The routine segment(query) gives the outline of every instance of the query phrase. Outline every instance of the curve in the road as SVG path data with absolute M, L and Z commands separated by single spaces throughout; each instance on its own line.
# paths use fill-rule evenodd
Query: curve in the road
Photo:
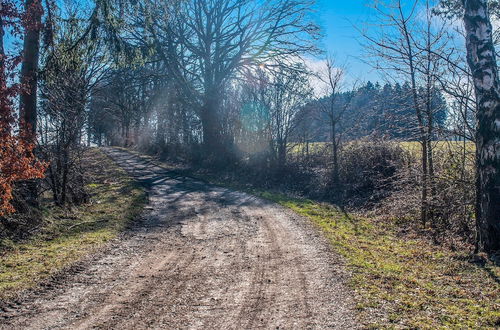
M 125 236 L 82 264 L 78 272 L 69 275 L 49 289 L 29 295 L 13 312 L 3 316 L 0 328 L 47 329 L 63 328 L 72 329 L 104 328 L 125 329 L 148 329 L 153 328 L 180 329 L 228 329 L 281 328 L 289 329 L 336 328 L 344 329 L 356 327 L 352 309 L 351 294 L 345 285 L 345 274 L 337 257 L 330 249 L 327 242 L 306 220 L 275 204 L 247 194 L 206 184 L 189 178 L 176 178 L 163 169 L 123 150 L 107 149 L 107 153 L 122 167 L 148 187 L 150 204 L 143 216 Z

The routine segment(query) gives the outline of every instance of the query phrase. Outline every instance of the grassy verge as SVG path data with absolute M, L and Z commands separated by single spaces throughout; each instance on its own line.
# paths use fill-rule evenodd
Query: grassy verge
M 95 251 L 106 242 L 116 237 L 141 211 L 146 199 L 144 191 L 122 170 L 111 160 L 97 149 L 91 149 L 86 156 L 86 168 L 90 177 L 87 188 L 91 195 L 91 203 L 67 210 L 46 204 L 43 210 L 43 229 L 27 241 L 20 242 L 2 241 L 0 253 L 0 299 L 6 299 L 12 297 L 22 290 L 32 287 L 41 281 L 79 260 L 84 256 Z
M 360 321 L 368 328 L 420 328 L 424 329 L 445 328 L 500 328 L 500 268 L 487 263 L 482 265 L 469 262 L 469 255 L 465 252 L 453 252 L 442 247 L 436 246 L 421 238 L 400 233 L 398 224 L 394 222 L 346 214 L 331 205 L 298 198 L 291 198 L 283 194 L 253 189 L 243 183 L 208 172 L 196 172 L 189 175 L 220 185 L 246 191 L 280 204 L 308 218 L 322 230 L 338 253 L 343 256 L 352 275 L 350 285 L 356 293 L 357 309 Z M 141 156 L 150 161 L 155 161 L 151 157 Z
M 357 294 L 359 317 L 368 327 L 443 328 L 496 328 L 500 326 L 500 268 L 490 264 L 480 265 L 470 263 L 465 253 L 452 252 L 415 237 L 400 236 L 394 223 L 344 214 L 332 206 L 302 199 L 292 199 L 280 194 L 262 193 L 263 197 L 270 199 L 310 219 L 322 229 L 338 252 L 344 257 L 352 273 L 351 284 Z

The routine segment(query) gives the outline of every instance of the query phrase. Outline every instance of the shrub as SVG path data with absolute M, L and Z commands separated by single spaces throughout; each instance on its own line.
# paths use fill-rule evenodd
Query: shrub
M 453 246 L 465 243 L 471 245 L 474 241 L 475 226 L 474 213 L 475 189 L 474 184 L 475 180 L 474 151 L 453 142 L 437 144 L 437 142 L 433 152 L 434 158 L 434 169 L 435 173 L 433 187 L 429 191 L 429 202 L 430 211 L 429 220 L 424 228 L 420 220 L 421 194 L 422 176 L 418 156 L 414 154 L 409 154 L 404 166 L 400 168 L 395 176 L 392 192 L 383 202 L 378 211 L 386 216 L 400 220 L 407 227 L 411 227 L 429 232 L 436 243 L 449 243 Z
M 363 139 L 346 144 L 342 150 L 339 164 L 342 196 L 342 200 L 353 206 L 370 206 L 384 198 L 388 197 L 394 189 L 394 184 L 398 171 L 405 165 L 406 152 L 402 149 L 398 143 L 381 140 Z

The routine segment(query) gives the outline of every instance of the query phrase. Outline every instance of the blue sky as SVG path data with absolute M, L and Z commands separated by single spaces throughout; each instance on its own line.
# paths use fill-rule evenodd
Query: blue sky
M 360 35 L 356 27 L 361 28 L 373 15 L 373 9 L 366 6 L 374 0 L 318 0 L 316 5 L 317 11 L 315 14 L 325 36 L 322 41 L 321 46 L 330 53 L 334 55 L 338 62 L 347 64 L 347 70 L 351 79 L 363 81 L 371 80 L 373 81 L 380 80 L 379 75 L 367 64 L 360 60 L 363 54 L 363 48 L 360 44 Z
M 320 44 L 321 48 L 325 50 L 330 54 L 334 56 L 339 64 L 346 64 L 348 77 L 352 81 L 373 81 L 382 80 L 382 77 L 369 65 L 365 63 L 360 59 L 363 55 L 363 48 L 360 44 L 360 34 L 356 27 L 361 29 L 374 15 L 374 9 L 367 6 L 375 0 L 316 0 L 316 11 L 314 14 L 317 23 L 321 26 L 324 37 Z M 12 47 L 10 38 L 7 36 L 6 44 L 7 48 Z

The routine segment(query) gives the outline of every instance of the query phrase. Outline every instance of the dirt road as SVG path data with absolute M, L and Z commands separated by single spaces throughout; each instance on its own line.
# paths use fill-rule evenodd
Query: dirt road
M 355 328 L 350 300 L 351 294 L 343 283 L 345 278 L 337 258 L 330 250 L 326 242 L 307 221 L 274 204 L 247 194 L 209 185 L 189 178 L 176 178 L 160 168 L 126 152 L 110 149 L 108 153 L 123 167 L 149 188 L 149 204 L 142 217 L 124 237 L 112 243 L 107 249 L 83 262 L 75 269 L 45 289 L 32 294 L 0 316 L 0 329 L 86 329 L 90 328 L 139 329 L 161 328 L 170 329 L 271 329 Z

